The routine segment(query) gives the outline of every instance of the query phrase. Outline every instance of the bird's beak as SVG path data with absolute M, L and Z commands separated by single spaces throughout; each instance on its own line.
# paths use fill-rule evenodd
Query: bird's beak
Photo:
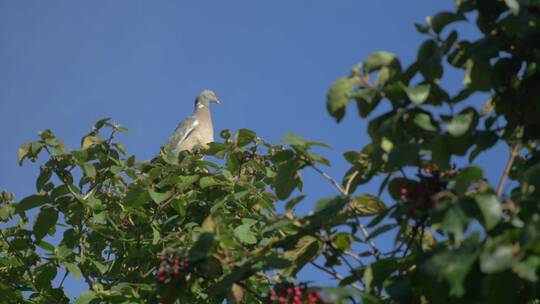
M 220 99 L 216 97 L 214 100 L 216 104 L 221 105 L 221 103 Z

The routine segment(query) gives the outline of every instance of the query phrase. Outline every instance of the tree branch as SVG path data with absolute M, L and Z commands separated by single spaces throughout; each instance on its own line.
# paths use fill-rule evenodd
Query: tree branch
M 509 158 L 506 165 L 502 176 L 501 177 L 497 190 L 497 196 L 500 198 L 502 195 L 504 187 L 505 184 L 508 176 L 511 170 L 515 157 L 519 155 L 519 151 L 521 147 L 521 144 L 517 144 L 511 149 Z
M 362 234 L 371 248 L 376 259 L 379 259 L 380 256 L 380 252 L 373 241 L 371 239 L 369 233 L 363 224 L 359 221 L 357 217 L 355 217 L 355 222 L 359 227 Z M 313 165 L 310 166 L 322 176 L 333 184 L 341 194 L 345 196 L 349 196 L 348 190 L 343 189 L 337 181 L 332 177 L 328 174 L 317 167 Z M 348 204 L 347 208 L 350 209 L 350 207 Z M 350 184 L 349 186 L 346 188 L 349 188 Z
M 310 264 L 322 271 L 330 275 L 334 278 L 340 280 L 340 281 L 344 279 L 344 277 L 336 271 L 330 270 L 314 262 L 310 262 Z M 364 289 L 361 287 L 353 283 L 352 282 L 351 287 L 360 292 L 364 292 Z
M 35 290 L 39 292 L 35 287 L 35 280 L 30 267 L 19 253 L 13 246 L 1 229 L 0 230 L 0 234 L 8 246 L 9 248 L 20 262 L 24 265 L 27 273 L 28 273 L 29 277 L 32 282 L 32 287 L 33 285 Z

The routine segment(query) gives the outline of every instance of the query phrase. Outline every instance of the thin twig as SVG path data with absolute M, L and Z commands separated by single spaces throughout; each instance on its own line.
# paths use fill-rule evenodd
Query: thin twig
M 508 176 L 511 170 L 515 157 L 519 155 L 519 151 L 521 147 L 521 145 L 520 144 L 516 144 L 510 151 L 510 155 L 505 168 L 502 176 L 499 183 L 497 191 L 497 196 L 500 198 L 502 195 L 504 187 L 505 184 Z
M 349 195 L 334 178 L 329 175 L 328 174 L 317 167 L 313 165 L 312 168 L 316 171 L 322 176 L 329 181 L 337 188 L 340 193 L 346 196 L 348 196 Z
M 310 264 L 322 271 L 325 272 L 330 275 L 334 278 L 339 280 L 343 280 L 344 278 L 343 276 L 335 271 L 330 270 L 314 262 L 310 262 Z M 351 287 L 360 292 L 364 292 L 364 289 L 361 287 L 353 283 L 353 284 L 350 285 L 353 286 Z
M 58 287 L 58 288 L 62 288 L 65 280 L 67 277 L 69 273 L 69 272 L 66 268 L 65 273 Z
M 348 180 L 346 184 L 345 190 L 344 188 L 345 193 L 350 193 L 351 185 L 352 187 L 352 182 L 356 177 L 359 173 L 358 169 L 357 171 L 356 171 L 352 174 L 351 175 Z
M 362 234 L 371 248 L 376 259 L 379 259 L 380 255 L 380 252 L 375 244 L 370 237 L 369 233 L 365 227 L 359 220 L 356 216 L 355 221 L 358 226 L 359 227 Z M 313 165 L 311 167 L 320 174 L 326 179 L 332 183 L 341 194 L 345 196 L 349 196 L 350 194 L 344 190 L 336 180 L 328 174 L 317 167 Z M 350 204 L 346 207 L 350 209 Z

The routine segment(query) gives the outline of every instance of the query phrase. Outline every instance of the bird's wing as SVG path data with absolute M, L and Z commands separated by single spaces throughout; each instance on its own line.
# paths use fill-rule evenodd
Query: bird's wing
M 188 137 L 193 131 L 199 123 L 196 117 L 190 116 L 180 123 L 177 127 L 175 131 L 171 136 L 168 141 L 166 146 L 168 151 L 173 151 L 180 144 L 185 141 Z

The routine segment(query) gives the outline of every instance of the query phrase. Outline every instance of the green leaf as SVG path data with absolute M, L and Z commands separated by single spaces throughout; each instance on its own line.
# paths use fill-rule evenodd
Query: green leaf
M 76 265 L 72 263 L 65 263 L 65 266 L 68 271 L 76 278 L 78 278 L 81 276 L 81 272 L 80 268 Z
M 204 189 L 210 187 L 217 185 L 221 184 L 220 183 L 217 179 L 212 176 L 203 176 L 199 181 L 200 187 Z
M 424 103 L 429 95 L 431 86 L 428 84 L 422 84 L 413 88 L 409 87 L 406 87 L 405 90 L 410 100 L 417 105 Z
M 89 163 L 83 163 L 82 168 L 83 166 L 83 170 L 85 174 L 85 175 L 92 179 L 94 179 L 96 176 L 96 170 L 93 164 Z
M 306 147 L 314 146 L 329 147 L 327 144 L 321 142 L 315 141 L 311 141 L 307 140 L 299 135 L 292 132 L 287 132 L 283 140 L 282 139 L 282 144 L 285 144 L 293 146 Z
M 93 133 L 91 133 L 83 137 L 81 145 L 81 149 L 84 150 L 85 150 L 96 144 L 100 142 L 100 138 Z
M 37 194 L 35 195 L 31 195 L 25 198 L 18 203 L 15 207 L 15 212 L 20 214 L 21 213 L 27 210 L 29 210 L 47 203 L 50 201 L 50 197 L 44 194 Z
M 37 217 L 33 227 L 33 232 L 35 236 L 37 243 L 54 227 L 55 227 L 58 219 L 58 211 L 51 207 L 43 207 Z
M 488 59 L 482 59 L 478 60 L 468 59 L 465 65 L 466 69 L 463 84 L 467 85 L 469 88 L 480 91 L 487 91 L 491 89 L 491 76 L 492 72 L 491 70 L 491 66 Z
M 161 203 L 170 197 L 171 197 L 172 193 L 173 192 L 166 192 L 162 193 L 149 190 L 148 193 L 151 198 L 156 204 L 160 204 Z
M 52 281 L 53 281 L 57 274 L 57 270 L 55 266 L 50 263 L 48 263 L 37 266 L 34 271 L 36 284 L 38 288 L 43 290 L 46 289 L 50 289 Z
M 518 0 L 503 0 L 510 9 L 514 15 L 518 15 L 520 10 L 520 5 Z
M 147 200 L 148 196 L 146 191 L 144 191 L 137 189 L 138 190 L 133 190 L 127 193 L 127 194 L 124 201 L 125 206 L 131 208 L 138 208 L 144 204 Z
M 500 203 L 495 194 L 479 194 L 475 196 L 476 202 L 483 216 L 484 224 L 487 230 L 493 229 L 498 223 L 501 220 L 502 208 Z
M 295 197 L 287 202 L 285 206 L 285 209 L 288 211 L 293 210 L 295 206 L 303 200 L 306 196 L 304 195 L 300 195 L 296 197 Z
M 30 143 L 27 143 L 23 145 L 18 149 L 18 161 L 19 165 L 22 165 L 24 159 L 28 156 L 30 149 Z
M 347 233 L 337 233 L 334 237 L 334 243 L 335 247 L 341 250 L 346 251 L 344 250 L 349 250 L 352 243 L 352 238 L 351 234 Z
M 360 84 L 359 78 L 355 77 L 344 77 L 335 81 L 332 85 L 327 95 L 327 109 L 330 115 L 335 118 L 337 122 L 341 121 L 345 114 L 346 108 L 350 99 L 349 95 L 354 88 Z
M 483 175 L 482 169 L 478 167 L 471 166 L 460 170 L 456 178 L 456 183 L 455 187 L 456 191 L 460 196 L 464 194 L 473 182 L 478 181 L 482 179 Z
M 497 247 L 493 252 L 483 252 L 480 257 L 480 266 L 481 270 L 485 273 L 494 273 L 502 271 L 512 267 L 515 261 L 512 245 L 506 245 Z
M 298 169 L 296 161 L 293 159 L 279 165 L 277 174 L 275 178 L 275 188 L 277 197 L 281 200 L 286 199 L 293 191 L 298 185 L 298 180 L 299 176 Z
M 93 300 L 97 298 L 96 292 L 88 290 L 90 291 L 85 291 L 80 294 L 76 299 L 74 303 L 75 304 L 88 304 Z
M 91 260 L 91 261 L 98 270 L 102 275 L 106 273 L 108 271 L 108 267 L 105 265 L 95 260 Z
M 214 235 L 211 233 L 206 232 L 202 234 L 201 234 L 189 252 L 189 259 L 192 261 L 197 261 L 207 257 L 209 253 L 212 248 L 214 240 Z
M 95 123 L 94 128 L 97 130 L 101 129 L 102 127 L 106 125 L 111 126 L 111 118 L 104 118 L 99 120 Z
M 448 25 L 454 22 L 466 20 L 466 19 L 463 15 L 454 13 L 452 12 L 441 12 L 434 15 L 431 19 L 431 26 L 432 28 L 435 33 L 439 33 Z
M 255 244 L 257 243 L 257 239 L 255 235 L 251 230 L 251 225 L 247 224 L 244 224 L 239 226 L 234 229 L 234 233 L 235 237 L 243 243 L 248 244 Z
M 289 267 L 291 264 L 291 262 L 285 259 L 272 255 L 268 256 L 257 257 L 250 261 L 249 263 L 252 269 L 258 271 L 263 271 L 273 269 L 281 269 Z
M 420 128 L 421 129 L 430 132 L 437 132 L 438 128 L 434 125 L 432 119 L 430 115 L 425 113 L 416 113 L 413 120 L 414 124 Z
M 152 245 L 154 245 L 158 244 L 161 237 L 160 232 L 156 226 L 156 224 L 151 226 L 152 230 Z
M 369 194 L 365 194 L 363 195 L 354 197 L 349 204 L 352 210 L 354 210 L 356 214 L 361 215 L 373 215 L 385 210 L 386 208 L 385 204 L 377 197 Z
M 443 68 L 441 62 L 442 59 L 440 50 L 437 43 L 433 40 L 430 39 L 425 41 L 420 47 L 418 52 L 417 59 L 418 64 L 420 72 L 426 80 L 432 80 L 441 79 L 443 72 Z
M 468 108 L 470 109 L 466 109 L 459 114 L 455 116 L 453 116 L 451 121 L 447 125 L 448 132 L 453 136 L 456 137 L 462 136 L 475 126 L 475 122 L 477 121 L 477 115 L 475 110 Z
M 450 295 L 459 297 L 463 295 L 466 290 L 463 285 L 466 278 L 478 256 L 477 249 L 477 236 L 472 236 L 464 242 L 462 246 L 454 250 L 439 251 L 432 254 L 428 261 L 421 265 L 421 271 L 425 272 L 438 279 L 444 279 L 450 286 Z
M 247 129 L 240 129 L 236 134 L 235 138 L 235 142 L 236 142 L 238 146 L 242 147 L 254 141 L 257 137 L 255 132 Z
M 389 52 L 383 51 L 379 51 L 369 55 L 364 61 L 363 68 L 366 73 L 370 73 L 383 67 L 391 66 L 391 65 L 395 66 L 399 66 L 399 62 L 395 54 Z
M 53 173 L 51 169 L 44 167 L 45 168 L 40 168 L 40 173 L 38 178 L 36 181 L 36 189 L 38 192 L 42 190 L 45 184 L 49 181 L 52 176 L 52 172 Z

